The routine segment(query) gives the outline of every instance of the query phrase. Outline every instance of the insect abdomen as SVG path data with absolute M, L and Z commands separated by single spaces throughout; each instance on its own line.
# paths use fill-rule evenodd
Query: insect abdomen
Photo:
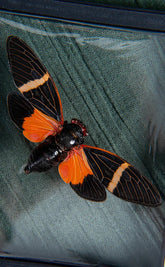
M 56 144 L 55 143 L 51 144 L 50 144 L 46 141 L 36 147 L 32 152 L 29 158 L 28 163 L 24 169 L 27 174 L 34 171 L 41 172 L 49 170 L 51 167 L 56 166 L 57 166 L 60 160 L 62 153 L 62 152 Z

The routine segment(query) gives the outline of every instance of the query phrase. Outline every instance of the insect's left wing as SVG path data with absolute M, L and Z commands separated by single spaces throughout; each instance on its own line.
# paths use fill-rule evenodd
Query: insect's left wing
M 41 142 L 46 139 L 49 135 L 54 135 L 58 132 L 60 131 L 61 125 L 54 119 L 46 115 L 37 109 L 32 106 L 31 104 L 24 96 L 17 92 L 13 92 L 8 95 L 7 103 L 8 101 L 8 110 L 11 118 L 16 125 L 22 130 L 25 137 L 32 142 Z
M 133 202 L 144 205 L 151 206 L 157 206 L 161 204 L 161 198 L 159 193 L 153 184 L 136 169 L 130 164 L 123 159 L 116 155 L 103 149 L 98 148 L 84 145 L 82 145 L 83 151 L 86 157 L 91 170 L 92 170 L 93 174 L 100 182 L 102 184 L 112 193 L 118 197 L 128 201 Z
M 22 94 L 27 98 L 34 108 L 42 112 L 48 116 L 52 118 L 61 124 L 64 122 L 63 117 L 62 106 L 59 94 L 55 84 L 52 78 L 44 66 L 29 46 L 22 40 L 14 36 L 10 36 L 7 40 L 7 47 L 8 57 L 10 65 L 13 78 L 17 87 Z

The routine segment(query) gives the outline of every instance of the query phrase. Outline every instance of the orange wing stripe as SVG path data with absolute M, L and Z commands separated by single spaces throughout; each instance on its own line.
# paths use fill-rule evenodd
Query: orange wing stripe
M 119 183 L 123 173 L 130 165 L 130 164 L 126 162 L 122 164 L 121 164 L 115 172 L 113 176 L 111 181 L 110 181 L 108 186 L 107 188 L 110 192 L 114 193 L 113 192 L 116 188 L 118 184 Z
M 36 79 L 32 81 L 30 81 L 19 87 L 18 88 L 21 93 L 28 92 L 30 90 L 32 90 L 42 85 L 46 82 L 47 82 L 50 77 L 50 76 L 47 71 L 40 79 Z
M 23 132 L 24 136 L 29 140 L 33 142 L 41 142 L 47 137 L 50 135 L 53 135 L 59 131 L 60 123 L 59 123 L 53 119 L 47 116 L 38 110 L 36 109 L 34 109 L 34 113 L 29 117 L 25 117 L 24 120 L 22 127 L 24 129 Z
M 82 148 L 80 149 L 75 148 L 75 149 L 72 150 L 68 156 L 59 166 L 59 173 L 61 177 L 64 181 L 65 183 L 80 184 L 78 183 L 82 184 L 85 177 L 90 174 L 91 175 L 93 175 L 93 173 L 87 161 L 86 156 Z

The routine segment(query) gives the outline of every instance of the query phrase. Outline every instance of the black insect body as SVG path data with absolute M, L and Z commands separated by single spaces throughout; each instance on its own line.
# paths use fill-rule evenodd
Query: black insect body
M 79 123 L 78 124 L 72 123 L 68 123 L 65 121 L 62 129 L 57 135 L 53 136 L 48 136 L 45 141 L 39 144 L 32 152 L 29 158 L 28 163 L 24 169 L 27 174 L 28 174 L 35 171 L 40 172 L 46 171 L 53 167 L 53 166 L 57 166 L 60 162 L 64 161 L 67 156 L 69 151 L 74 147 L 80 145 L 84 142 L 84 133 L 80 125 L 83 125 L 84 128 L 85 126 L 78 120 L 75 120 Z M 72 122 L 73 121 L 75 121 L 73 118 Z M 86 131 L 85 134 L 86 136 Z
M 106 189 L 118 197 L 128 201 L 150 206 L 157 206 L 161 204 L 161 199 L 159 193 L 153 184 L 129 163 L 117 155 L 113 153 L 100 148 L 90 146 L 83 144 L 84 138 L 87 134 L 85 125 L 77 119 L 72 119 L 71 123 L 64 122 L 61 100 L 55 84 L 50 74 L 31 49 L 24 41 L 14 36 L 10 36 L 7 41 L 7 49 L 10 66 L 14 81 L 20 93 L 10 93 L 8 96 L 8 107 L 11 118 L 14 122 L 22 131 L 24 136 L 32 142 L 40 144 L 32 151 L 25 169 L 26 174 L 36 171 L 40 172 L 48 170 L 54 166 L 58 166 L 59 173 L 64 182 L 69 183 L 71 187 L 79 196 L 89 200 L 98 201 L 104 201 L 106 198 Z

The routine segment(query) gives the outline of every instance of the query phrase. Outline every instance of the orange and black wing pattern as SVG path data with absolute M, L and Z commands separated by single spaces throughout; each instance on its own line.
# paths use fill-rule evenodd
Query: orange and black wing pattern
M 29 46 L 22 40 L 14 36 L 10 36 L 7 41 L 7 47 L 8 57 L 11 69 L 12 74 L 16 85 L 19 90 L 30 102 L 33 106 L 45 114 L 53 118 L 57 121 L 63 122 L 63 118 L 62 107 L 60 97 L 55 84 L 53 80 L 47 70 L 37 57 Z
M 94 175 L 106 188 L 109 191 L 118 197 L 125 200 L 132 202 L 149 206 L 157 206 L 161 204 L 161 198 L 159 193 L 153 184 L 136 169 L 133 166 L 123 159 L 115 154 L 99 148 L 83 145 L 82 146 L 85 154 L 89 165 Z
M 121 199 L 140 204 L 153 207 L 157 206 L 161 204 L 161 198 L 158 191 L 152 183 L 130 164 L 123 159 L 116 155 L 103 149 L 85 145 L 81 145 L 79 149 L 75 149 L 67 159 L 59 165 L 59 172 L 64 181 L 70 183 L 75 192 L 80 196 L 91 200 L 98 201 L 102 201 L 106 199 L 106 195 L 105 188 L 112 193 Z
M 87 158 L 85 154 L 84 150 L 81 145 L 80 147 L 76 148 L 69 152 L 67 158 L 61 163 L 60 164 L 58 169 L 61 177 L 66 183 L 70 183 L 71 186 L 74 191 L 81 197 L 89 200 L 96 201 L 104 201 L 106 198 L 106 192 L 104 186 L 100 182 L 94 175 L 92 170 L 89 164 L 88 163 Z
M 19 93 L 13 92 L 8 95 L 8 110 L 11 118 L 16 125 L 22 130 L 25 137 L 32 142 L 37 142 L 35 143 L 41 142 L 46 139 L 49 135 L 55 135 L 58 131 L 59 133 L 61 125 L 57 123 L 54 119 L 49 117 L 32 106 L 30 102 L 23 96 Z
M 7 41 L 7 49 L 10 66 L 14 81 L 22 96 L 17 93 L 10 93 L 8 97 L 8 102 L 9 112 L 11 117 L 18 127 L 22 129 L 24 134 L 30 141 L 35 142 L 40 142 L 44 140 L 47 136 L 51 134 L 55 134 L 59 131 L 64 122 L 61 102 L 59 94 L 55 84 L 53 80 L 47 70 L 40 61 L 29 46 L 23 41 L 17 37 L 13 36 L 10 36 Z

